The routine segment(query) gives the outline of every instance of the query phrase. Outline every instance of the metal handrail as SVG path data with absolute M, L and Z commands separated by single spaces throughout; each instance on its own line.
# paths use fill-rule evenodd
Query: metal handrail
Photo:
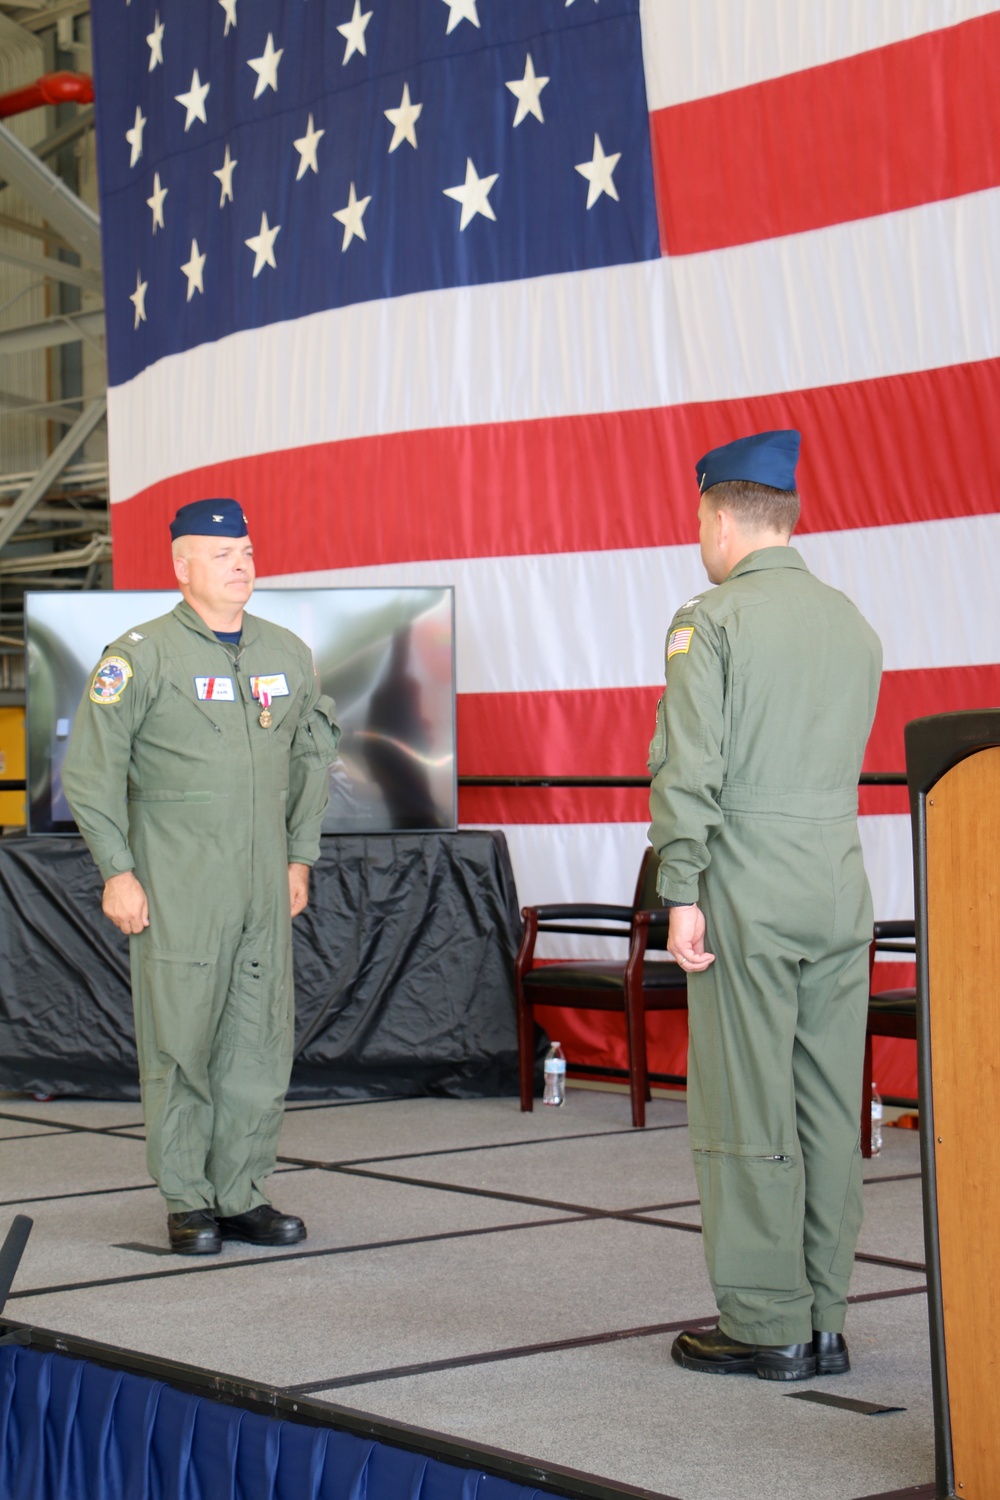
M 492 776 L 458 775 L 459 787 L 546 788 L 597 788 L 612 789 L 647 788 L 650 784 L 650 777 L 597 777 L 544 775 Z M 908 781 L 904 772 L 862 772 L 859 781 L 860 786 L 906 786 Z

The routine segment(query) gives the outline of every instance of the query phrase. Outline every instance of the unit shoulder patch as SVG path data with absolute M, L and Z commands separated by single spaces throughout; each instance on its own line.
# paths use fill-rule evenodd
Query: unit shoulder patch
M 694 625 L 675 628 L 669 635 L 667 644 L 666 657 L 668 661 L 675 655 L 688 653 L 695 630 Z
M 124 658 L 114 655 L 108 655 L 102 659 L 96 670 L 91 686 L 89 696 L 92 702 L 104 705 L 117 703 L 121 699 L 129 680 L 133 675 L 132 667 Z

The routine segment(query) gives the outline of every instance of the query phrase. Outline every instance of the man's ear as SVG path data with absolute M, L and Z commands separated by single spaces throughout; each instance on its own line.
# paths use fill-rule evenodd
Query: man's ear
M 179 583 L 184 584 L 188 582 L 188 559 L 181 555 L 173 557 L 173 564 L 176 578 Z

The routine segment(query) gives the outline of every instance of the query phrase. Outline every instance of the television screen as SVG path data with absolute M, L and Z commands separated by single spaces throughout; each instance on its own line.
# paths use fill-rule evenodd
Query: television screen
M 433 588 L 260 589 L 254 592 L 250 612 L 292 630 L 311 647 L 322 690 L 335 699 L 343 732 L 339 758 L 330 773 L 330 801 L 323 832 L 370 832 L 455 828 L 457 821 L 455 732 L 454 603 L 452 587 Z M 171 610 L 179 600 L 174 591 L 27 593 L 26 598 L 28 811 L 30 833 L 74 833 L 76 826 L 62 789 L 61 768 L 79 701 L 106 646 L 129 629 Z

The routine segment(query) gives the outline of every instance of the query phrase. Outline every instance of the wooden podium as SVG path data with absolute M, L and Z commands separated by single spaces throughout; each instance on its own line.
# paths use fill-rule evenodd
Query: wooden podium
M 913 819 L 918 977 L 918 1037 L 924 1177 L 924 1205 L 935 1422 L 937 1495 L 992 1500 L 1000 1494 L 1000 710 L 943 714 L 910 722 L 905 729 L 907 773 Z

